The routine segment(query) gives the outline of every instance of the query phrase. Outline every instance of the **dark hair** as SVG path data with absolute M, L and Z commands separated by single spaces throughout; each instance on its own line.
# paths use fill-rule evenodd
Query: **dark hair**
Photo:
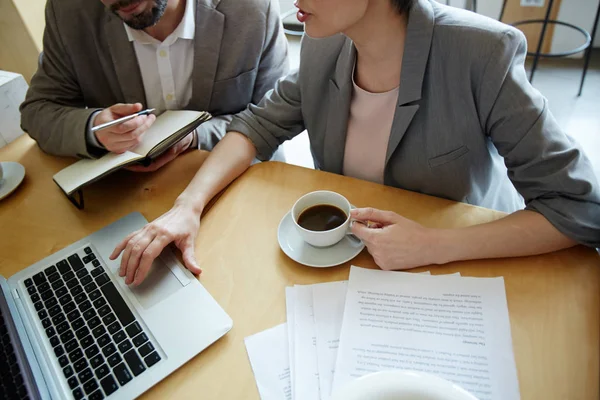
M 400 13 L 408 13 L 408 12 L 412 6 L 414 4 L 415 0 L 390 0 L 395 9 Z

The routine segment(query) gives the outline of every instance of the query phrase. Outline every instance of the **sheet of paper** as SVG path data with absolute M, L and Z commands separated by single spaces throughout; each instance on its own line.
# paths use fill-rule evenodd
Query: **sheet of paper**
M 481 400 L 515 400 L 520 399 L 503 278 L 463 278 L 400 273 L 351 267 L 333 384 L 333 392 L 354 379 L 372 372 L 394 369 L 425 371 L 439 376 L 460 385 Z
M 285 323 L 246 338 L 245 339 L 245 344 L 257 385 L 261 400 L 291 400 L 290 368 L 289 367 L 288 348 L 287 325 Z
M 291 383 L 291 396 L 292 400 L 296 398 L 294 397 L 295 379 L 295 346 L 294 342 L 295 336 L 295 292 L 294 287 L 286 287 L 285 294 L 286 292 L 286 304 L 287 326 L 287 332 L 288 348 Z
M 295 376 L 294 391 L 294 398 L 298 400 L 320 400 L 317 353 L 315 326 L 313 311 L 313 298 L 312 285 L 295 285 L 295 314 L 294 353 L 295 361 L 294 372 Z

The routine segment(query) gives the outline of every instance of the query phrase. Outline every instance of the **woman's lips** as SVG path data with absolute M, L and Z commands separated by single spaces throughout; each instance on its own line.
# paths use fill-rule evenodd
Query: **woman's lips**
M 309 18 L 311 14 L 307 13 L 304 11 L 300 9 L 299 9 L 297 13 L 297 18 L 299 21 L 299 22 L 303 23 Z

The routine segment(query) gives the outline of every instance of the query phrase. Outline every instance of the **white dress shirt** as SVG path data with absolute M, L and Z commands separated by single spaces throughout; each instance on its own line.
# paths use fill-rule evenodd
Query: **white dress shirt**
M 177 28 L 162 42 L 152 37 L 142 30 L 136 30 L 124 24 L 128 39 L 133 43 L 144 87 L 147 102 L 143 108 L 155 108 L 157 116 L 167 110 L 179 110 L 185 108 L 191 100 L 192 94 L 192 76 L 194 61 L 195 11 L 195 1 L 187 0 L 183 18 Z M 91 129 L 97 112 L 90 120 L 88 135 L 89 142 L 97 147 L 103 147 L 97 140 Z

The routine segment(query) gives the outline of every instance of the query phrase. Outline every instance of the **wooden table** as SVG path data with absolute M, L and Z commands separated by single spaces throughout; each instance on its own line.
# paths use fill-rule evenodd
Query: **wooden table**
M 337 191 L 350 199 L 353 204 L 392 210 L 428 226 L 455 227 L 487 222 L 502 217 L 502 213 L 448 201 L 340 176 L 277 163 L 265 163 L 255 166 L 230 186 L 203 219 L 195 253 L 204 270 L 201 281 L 234 320 L 234 328 L 230 333 L 145 394 L 144 399 L 183 398 L 227 399 L 258 399 L 258 394 L 243 342 L 244 337 L 285 322 L 285 286 L 348 279 L 349 264 L 329 269 L 315 269 L 302 266 L 288 259 L 277 246 L 276 232 L 280 219 L 304 192 L 321 189 Z M 431 270 L 434 275 L 460 272 L 465 276 L 504 276 L 522 399 L 599 399 L 600 347 L 600 257 L 592 249 L 576 248 L 542 256 L 503 260 L 485 260 L 455 263 L 443 267 L 421 268 L 414 271 Z M 140 210 L 150 221 L 166 211 L 206 157 L 202 152 L 188 153 L 155 174 L 117 173 L 85 190 L 86 210 L 78 211 L 66 200 L 52 181 L 51 176 L 71 161 L 44 155 L 29 138 L 22 138 L 0 151 L 0 160 L 20 161 L 27 169 L 26 181 L 19 190 L 0 204 L 0 274 L 8 276 L 18 271 L 132 211 Z M 376 267 L 365 250 L 351 263 L 364 267 Z

